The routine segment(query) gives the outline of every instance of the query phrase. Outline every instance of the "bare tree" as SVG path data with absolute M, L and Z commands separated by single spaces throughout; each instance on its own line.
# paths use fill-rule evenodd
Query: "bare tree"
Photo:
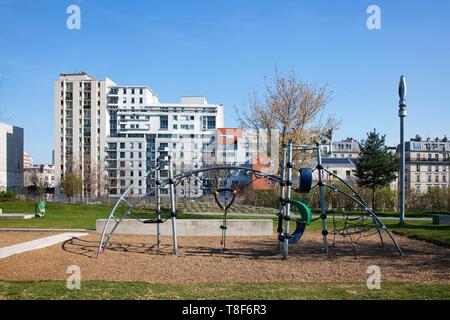
M 39 176 L 37 171 L 35 170 L 33 170 L 30 177 L 30 182 L 31 184 L 34 188 L 39 198 L 45 193 L 48 187 L 48 183 L 46 182 Z
M 258 130 L 263 129 L 270 133 L 270 129 L 278 129 L 280 140 L 280 147 L 279 154 L 281 154 L 281 146 L 291 140 L 295 143 L 308 144 L 316 143 L 319 139 L 330 131 L 338 128 L 339 123 L 333 115 L 329 116 L 324 120 L 323 115 L 326 106 L 331 98 L 331 92 L 327 86 L 320 86 L 299 80 L 293 70 L 286 74 L 284 74 L 275 67 L 275 74 L 273 78 L 264 77 L 265 86 L 262 98 L 255 89 L 249 95 L 249 106 L 247 111 L 241 112 L 236 107 L 236 117 L 242 127 Z M 302 159 L 302 155 L 296 154 L 293 159 L 299 160 Z

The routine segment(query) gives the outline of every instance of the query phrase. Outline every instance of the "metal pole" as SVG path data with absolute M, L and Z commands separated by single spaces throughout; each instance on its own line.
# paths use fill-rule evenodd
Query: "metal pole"
M 318 179 L 318 183 L 320 195 L 321 214 L 322 222 L 322 229 L 323 241 L 325 253 L 328 253 L 328 242 L 327 237 L 328 233 L 327 228 L 327 220 L 326 222 L 327 217 L 325 205 L 325 195 L 324 191 L 323 172 L 322 160 L 321 155 L 320 145 L 321 144 L 317 143 L 317 159 Z
M 156 201 L 157 225 L 157 246 L 159 249 L 160 245 L 160 222 L 159 222 L 161 218 L 161 203 L 160 182 L 160 175 L 161 163 L 159 158 L 158 156 L 156 167 L 157 165 L 155 176 L 156 174 L 155 188 L 156 186 Z
M 400 197 L 399 201 L 400 211 L 400 224 L 404 224 L 405 214 L 405 153 L 404 130 L 404 119 L 407 115 L 406 110 L 406 102 L 405 98 L 406 92 L 406 84 L 405 77 L 401 76 L 399 87 L 399 95 L 400 99 L 399 104 L 400 129 L 400 150 L 401 154 L 400 165 L 400 184 L 399 189 Z
M 171 209 L 172 231 L 173 245 L 174 255 L 178 255 L 177 237 L 176 228 L 176 217 L 175 196 L 174 186 L 173 175 L 173 164 L 171 156 L 168 156 L 169 172 L 168 176 L 169 180 L 169 187 L 170 201 Z
M 283 231 L 282 226 L 284 212 L 285 200 L 284 198 L 285 194 L 285 182 L 286 160 L 286 151 L 287 153 L 286 145 L 283 144 L 282 149 L 281 175 L 281 179 L 279 184 L 280 186 L 280 203 L 278 215 L 278 229 L 277 227 L 278 236 L 280 237 Z M 277 238 L 277 250 L 280 251 L 281 247 L 281 243 Z
M 293 154 L 292 141 L 288 141 L 288 148 L 287 152 L 288 156 L 287 167 L 287 174 L 286 185 L 287 189 L 286 193 L 285 218 L 285 228 L 284 235 L 285 233 L 284 246 L 284 258 L 287 259 L 288 257 L 288 249 L 289 241 L 288 237 L 289 233 L 290 215 L 290 205 L 289 201 L 291 196 L 291 188 L 292 180 L 291 182 L 292 174 L 292 168 Z

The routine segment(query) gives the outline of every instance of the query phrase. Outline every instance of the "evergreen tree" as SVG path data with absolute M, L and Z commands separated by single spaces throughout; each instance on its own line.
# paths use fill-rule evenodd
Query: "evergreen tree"
M 359 179 L 357 181 L 359 186 L 370 188 L 372 192 L 372 210 L 375 211 L 375 195 L 376 189 L 387 186 L 396 179 L 396 174 L 399 170 L 399 159 L 394 154 L 390 153 L 385 143 L 385 135 L 381 136 L 375 129 L 367 134 L 367 139 L 360 142 L 360 156 L 356 162 L 355 176 Z

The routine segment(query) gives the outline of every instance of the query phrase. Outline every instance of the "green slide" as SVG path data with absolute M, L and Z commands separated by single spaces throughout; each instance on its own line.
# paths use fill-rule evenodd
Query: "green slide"
M 290 199 L 288 202 L 296 206 L 300 214 L 302 222 L 307 225 L 309 225 L 311 224 L 312 216 L 311 209 L 304 203 L 300 201 Z

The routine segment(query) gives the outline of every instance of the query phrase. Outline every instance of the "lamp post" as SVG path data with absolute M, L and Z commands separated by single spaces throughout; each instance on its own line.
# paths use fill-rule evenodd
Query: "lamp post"
M 400 150 L 401 154 L 400 169 L 400 184 L 399 189 L 400 195 L 400 224 L 404 224 L 405 213 L 404 209 L 405 209 L 405 154 L 404 129 L 404 119 L 407 115 L 406 108 L 406 103 L 405 99 L 406 91 L 406 81 L 404 76 L 401 76 L 399 86 L 399 99 L 400 97 L 399 106 L 400 130 Z

